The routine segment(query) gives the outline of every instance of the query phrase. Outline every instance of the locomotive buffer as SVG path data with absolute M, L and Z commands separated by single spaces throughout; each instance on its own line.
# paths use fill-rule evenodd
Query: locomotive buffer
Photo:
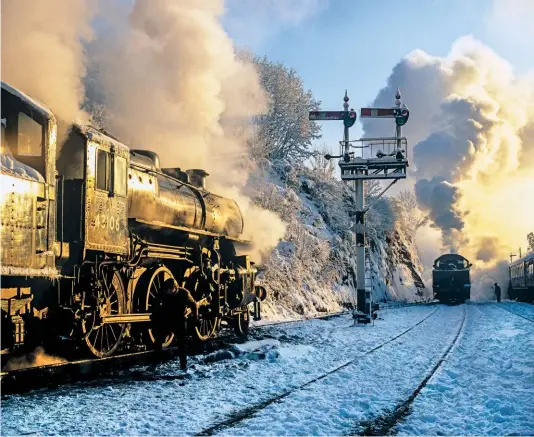
M 370 278 L 366 278 L 366 261 L 365 214 L 382 195 L 394 184 L 400 179 L 406 178 L 408 163 L 408 146 L 406 138 L 402 136 L 402 127 L 407 121 L 409 117 L 409 110 L 401 101 L 401 94 L 397 87 L 395 98 L 395 106 L 391 108 L 361 108 L 360 118 L 395 118 L 396 126 L 395 136 L 391 137 L 362 138 L 355 140 L 349 140 L 349 128 L 353 126 L 356 120 L 356 114 L 352 108 L 349 112 L 349 98 L 346 91 L 344 98 L 343 111 L 309 111 L 309 120 L 344 120 L 344 134 L 343 139 L 340 143 L 340 152 L 338 156 L 325 155 L 326 159 L 339 158 L 338 162 L 341 172 L 341 180 L 354 181 L 354 197 L 356 209 L 356 221 L 354 227 L 356 238 L 357 292 L 356 299 L 358 308 L 352 313 L 356 323 L 370 323 L 374 318 L 375 308 L 372 303 L 372 286 Z M 365 181 L 370 179 L 387 180 L 391 181 L 374 200 L 370 205 L 365 206 Z

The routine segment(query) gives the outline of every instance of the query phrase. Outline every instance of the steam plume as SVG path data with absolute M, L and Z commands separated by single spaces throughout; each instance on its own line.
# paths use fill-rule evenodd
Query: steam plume
M 418 50 L 410 54 L 395 66 L 386 86 L 378 95 L 374 105 L 390 105 L 396 86 L 400 86 L 403 93 L 403 100 L 411 110 L 411 118 L 405 129 L 406 136 L 414 145 L 412 161 L 415 165 L 416 191 L 419 207 L 428 213 L 433 226 L 441 231 L 444 251 L 459 252 L 472 261 L 479 268 L 494 278 L 500 275 L 511 250 L 525 244 L 528 231 L 534 219 L 534 203 L 528 193 L 534 182 L 534 81 L 530 78 L 517 77 L 508 63 L 487 47 L 470 37 L 458 39 L 447 58 L 436 58 Z M 364 123 L 366 134 L 376 134 L 376 124 Z
M 20 357 L 11 358 L 6 364 L 2 371 L 10 371 L 25 368 L 48 365 L 64 363 L 67 361 L 62 358 L 56 356 L 48 355 L 42 347 L 39 347 L 30 353 Z
M 104 90 L 98 97 L 106 110 L 103 116 L 105 125 L 122 140 L 133 146 L 150 149 L 158 153 L 164 167 L 205 168 L 210 174 L 207 188 L 221 194 L 231 193 L 236 198 L 244 213 L 246 236 L 269 235 L 271 238 L 254 238 L 254 242 L 262 246 L 270 246 L 283 236 L 285 229 L 278 217 L 253 206 L 242 190 L 247 181 L 249 170 L 240 164 L 247 155 L 246 137 L 242 136 L 250 117 L 256 115 L 265 109 L 266 100 L 253 65 L 237 57 L 232 42 L 220 23 L 223 7 L 223 1 L 203 0 L 162 1 L 137 0 L 128 15 L 114 19 L 107 32 L 114 32 L 113 39 L 103 32 L 90 49 L 92 61 L 91 74 L 95 90 Z
M 1 5 L 2 13 L 2 80 L 20 89 L 47 104 L 58 117 L 64 120 L 84 119 L 86 115 L 80 109 L 84 99 L 84 91 L 82 81 L 85 71 L 83 42 L 92 38 L 92 31 L 89 24 L 94 8 L 89 1 L 54 0 L 42 1 L 20 0 L 4 0 Z

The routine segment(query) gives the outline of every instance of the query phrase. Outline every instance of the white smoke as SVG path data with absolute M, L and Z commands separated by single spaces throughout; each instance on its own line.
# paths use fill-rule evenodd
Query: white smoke
M 250 118 L 266 110 L 266 100 L 258 75 L 251 63 L 237 56 L 232 41 L 222 27 L 221 18 L 224 9 L 222 0 L 161 0 L 156 2 L 149 0 L 136 0 L 131 10 L 114 16 L 108 24 L 108 30 L 101 32 L 91 48 L 91 85 L 106 109 L 102 117 L 106 127 L 129 145 L 158 152 L 163 167 L 204 168 L 210 173 L 207 183 L 210 190 L 236 199 L 244 214 L 246 234 L 261 249 L 274 246 L 284 234 L 285 227 L 277 216 L 255 207 L 243 193 L 250 169 L 242 165 L 248 154 L 246 133 Z
M 94 20 L 97 0 L 51 0 L 47 1 L 5 0 L 2 4 L 2 79 L 47 104 L 60 120 L 67 121 L 86 121 L 88 116 L 81 108 L 86 102 L 93 118 L 128 145 L 152 150 L 159 153 L 163 167 L 204 168 L 210 173 L 208 188 L 216 192 L 234 194 L 243 211 L 248 237 L 253 239 L 259 250 L 271 247 L 284 235 L 285 227 L 279 218 L 254 206 L 242 192 L 250 171 L 240 164 L 248 158 L 247 137 L 249 120 L 266 109 L 266 99 L 257 74 L 251 63 L 237 57 L 232 41 L 221 24 L 224 7 L 223 0 L 149 0 L 98 2 L 101 14 Z
M 2 80 L 43 102 L 61 119 L 67 121 L 87 119 L 87 115 L 81 109 L 85 97 L 82 79 L 85 73 L 84 41 L 90 40 L 93 34 L 90 24 L 95 8 L 92 1 L 51 0 L 43 1 L 21 0 L 3 0 L 1 6 L 2 24 L 1 37 Z
M 475 264 L 475 279 L 488 284 L 492 281 L 504 281 L 503 268 L 510 252 L 526 244 L 526 237 L 534 222 L 534 199 L 529 190 L 534 184 L 534 81 L 532 77 L 517 77 L 508 63 L 487 47 L 470 37 L 463 37 L 454 43 L 449 55 L 443 58 L 433 57 L 419 50 L 408 55 L 395 66 L 386 86 L 378 95 L 373 104 L 390 106 L 397 85 L 401 88 L 403 99 L 410 109 L 410 119 L 403 131 L 414 146 L 410 155 L 419 207 L 429 215 L 432 226 L 441 231 L 443 252 L 460 252 Z M 374 135 L 378 126 L 367 120 L 363 125 L 367 135 Z

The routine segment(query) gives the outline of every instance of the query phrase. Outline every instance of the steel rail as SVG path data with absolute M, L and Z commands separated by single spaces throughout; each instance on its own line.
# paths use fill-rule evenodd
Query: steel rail
M 441 366 L 449 354 L 452 349 L 456 344 L 464 327 L 467 313 L 466 306 L 464 306 L 464 313 L 457 332 L 452 341 L 447 348 L 438 361 L 418 386 L 407 399 L 398 404 L 396 408 L 391 413 L 382 415 L 378 417 L 364 427 L 364 429 L 359 431 L 357 435 L 364 436 L 381 436 L 388 435 L 397 424 L 411 413 L 411 406 L 416 397 L 420 394 L 421 390 L 425 387 L 430 379 Z M 363 428 L 363 425 L 357 428 Z M 356 433 L 350 433 L 351 436 Z
M 439 307 L 414 325 L 384 342 L 366 351 L 360 355 L 329 371 L 302 384 L 292 388 L 280 394 L 255 405 L 247 407 L 233 413 L 229 418 L 199 432 L 195 436 L 210 436 L 220 431 L 228 428 L 253 416 L 270 405 L 278 402 L 292 394 L 345 368 L 358 361 L 366 356 L 371 354 L 411 331 L 436 313 L 439 309 Z

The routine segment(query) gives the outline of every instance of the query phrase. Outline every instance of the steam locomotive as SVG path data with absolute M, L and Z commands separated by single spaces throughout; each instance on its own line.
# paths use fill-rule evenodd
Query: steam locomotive
M 61 151 L 57 153 L 59 123 L 47 107 L 7 84 L 2 83 L 2 147 L 0 171 L 1 257 L 1 347 L 3 351 L 24 350 L 59 338 L 68 339 L 81 345 L 95 357 L 109 357 L 125 344 L 152 347 L 154 339 L 150 323 L 152 308 L 165 280 L 171 278 L 189 290 L 199 305 L 199 321 L 190 328 L 193 336 L 201 342 L 213 337 L 224 326 L 232 326 L 239 335 L 247 335 L 252 309 L 254 318 L 260 319 L 260 302 L 266 298 L 266 290 L 255 283 L 257 270 L 247 255 L 238 255 L 238 251 L 251 244 L 240 238 L 244 225 L 240 209 L 234 201 L 209 192 L 205 184 L 207 172 L 197 169 L 162 168 L 158 154 L 145 150 L 132 150 L 107 133 L 87 125 L 74 125 L 66 129 Z M 169 346 L 173 339 L 170 333 L 163 346 Z
M 509 267 L 509 279 L 508 294 L 510 299 L 530 302 L 534 302 L 534 252 L 533 252 L 523 257 L 512 262 Z
M 462 302 L 470 298 L 470 290 L 471 286 L 470 275 L 470 269 L 472 265 L 467 259 L 460 255 L 456 254 L 444 254 L 434 261 L 432 276 L 433 280 L 433 287 L 434 299 L 438 299 L 441 303 Z

